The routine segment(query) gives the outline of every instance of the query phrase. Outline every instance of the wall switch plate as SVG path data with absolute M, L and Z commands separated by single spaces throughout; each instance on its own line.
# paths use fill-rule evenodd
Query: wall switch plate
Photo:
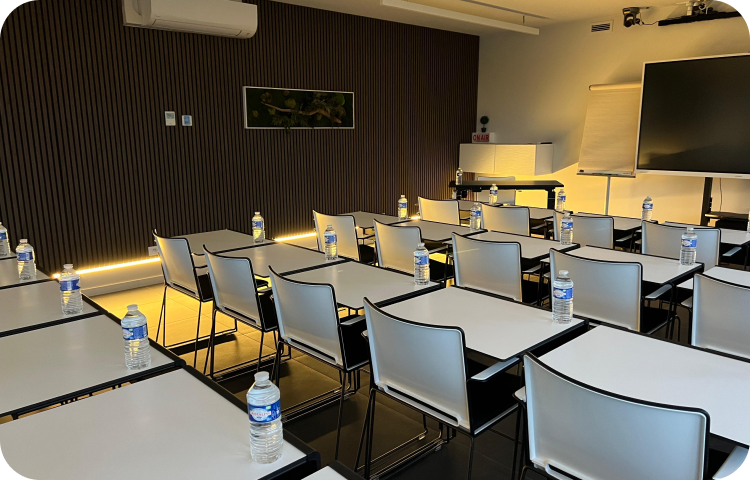
M 182 126 L 187 126 L 192 127 L 193 125 L 192 115 L 182 115 Z
M 158 256 L 158 251 L 157 246 L 151 246 L 148 248 L 149 256 Z
M 175 112 L 171 111 L 165 111 L 165 120 L 166 126 L 176 126 L 176 117 Z

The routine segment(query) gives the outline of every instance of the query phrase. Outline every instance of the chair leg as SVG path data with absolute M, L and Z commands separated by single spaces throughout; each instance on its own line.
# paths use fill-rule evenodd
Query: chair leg
M 266 333 L 262 330 L 261 329 L 261 334 L 260 345 L 259 354 L 258 358 L 257 363 L 256 373 L 258 373 L 260 369 L 262 354 L 264 338 L 264 333 Z
M 516 471 L 518 450 L 518 446 L 520 439 L 519 437 L 520 433 L 520 427 L 522 411 L 520 404 L 517 410 L 517 417 L 515 433 L 515 437 L 512 468 L 511 480 L 515 480 L 516 476 Z
M 203 372 L 205 376 L 206 371 L 206 367 L 209 362 L 209 354 L 210 356 L 210 364 L 209 375 L 213 380 L 214 372 L 214 362 L 215 342 L 216 310 L 215 307 L 212 312 L 212 322 L 211 333 L 209 339 L 208 348 L 204 365 Z
M 475 443 L 475 437 L 471 435 L 471 440 L 470 455 L 469 459 L 468 476 L 468 480 L 471 480 L 472 467 Z
M 202 302 L 199 301 L 199 306 L 198 319 L 196 335 L 194 346 L 195 346 L 194 355 L 193 368 L 195 368 L 196 367 L 197 357 L 198 346 L 199 334 L 201 319 Z
M 340 440 L 344 401 L 346 390 L 347 375 L 342 375 L 341 390 L 338 415 L 337 428 L 336 444 L 335 451 L 334 460 L 338 460 L 339 448 Z M 351 385 L 351 379 L 350 382 Z
M 160 310 L 160 315 L 155 340 L 158 345 L 160 329 L 161 331 L 162 319 L 164 322 L 164 340 L 163 345 L 166 345 L 165 335 L 166 327 L 166 308 L 167 286 L 165 283 L 164 289 L 162 306 Z
M 374 418 L 376 403 L 376 393 L 377 391 L 374 387 L 371 391 L 371 399 L 372 407 L 369 412 L 370 416 L 368 422 L 369 423 L 368 430 L 368 439 L 366 444 L 365 467 L 364 478 L 369 480 L 371 466 L 374 426 Z
M 283 341 L 279 341 L 275 359 L 274 360 L 274 364 L 271 378 L 276 380 L 275 381 L 277 388 L 280 383 L 280 370 L 281 356 L 283 351 L 284 345 Z

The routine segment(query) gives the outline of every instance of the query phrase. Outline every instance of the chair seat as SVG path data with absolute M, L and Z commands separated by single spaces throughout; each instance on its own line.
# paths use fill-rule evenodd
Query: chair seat
M 522 303 L 532 304 L 537 302 L 538 298 L 541 293 L 539 283 L 537 282 L 526 280 L 522 280 Z
M 693 305 L 693 297 L 691 296 L 689 297 L 683 301 L 681 303 L 682 306 L 688 309 L 692 309 Z
M 366 321 L 364 316 L 359 316 L 353 315 L 348 317 L 340 319 L 341 338 L 343 345 L 342 352 L 344 357 L 343 366 L 346 371 L 351 371 L 369 363 L 369 346 L 368 339 L 363 334 L 367 329 Z
M 640 332 L 650 334 L 664 326 L 667 322 L 669 312 L 666 310 L 653 307 L 643 307 L 641 311 L 640 326 Z
M 359 252 L 360 258 L 360 262 L 368 264 L 373 263 L 375 259 L 375 250 L 372 246 L 366 245 L 358 245 Z
M 441 282 L 445 279 L 453 278 L 454 274 L 454 269 L 453 265 L 449 265 L 445 263 L 432 259 L 430 259 L 430 280 L 434 282 Z
M 509 372 L 495 374 L 487 382 L 470 381 L 466 384 L 469 392 L 472 431 L 476 433 L 483 431 L 512 412 L 516 404 L 511 395 L 521 387 L 521 381 L 520 377 Z M 469 363 L 470 374 L 477 373 L 472 371 L 474 362 Z

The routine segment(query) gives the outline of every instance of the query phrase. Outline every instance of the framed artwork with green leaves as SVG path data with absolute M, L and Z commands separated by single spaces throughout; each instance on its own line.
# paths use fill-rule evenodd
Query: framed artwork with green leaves
M 350 92 L 343 92 L 254 87 L 243 87 L 244 100 L 245 128 L 252 129 L 285 129 L 288 133 L 291 129 L 308 128 L 335 128 L 354 129 L 354 94 Z

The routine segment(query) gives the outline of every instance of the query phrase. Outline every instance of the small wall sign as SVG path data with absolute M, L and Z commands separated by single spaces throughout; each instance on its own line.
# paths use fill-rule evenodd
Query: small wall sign
M 191 127 L 193 126 L 193 122 L 192 117 L 191 115 L 182 115 L 182 126 Z
M 175 112 L 171 111 L 165 111 L 165 122 L 166 126 L 176 126 L 176 119 Z
M 495 133 L 485 132 L 476 132 L 472 134 L 472 143 L 495 143 Z

